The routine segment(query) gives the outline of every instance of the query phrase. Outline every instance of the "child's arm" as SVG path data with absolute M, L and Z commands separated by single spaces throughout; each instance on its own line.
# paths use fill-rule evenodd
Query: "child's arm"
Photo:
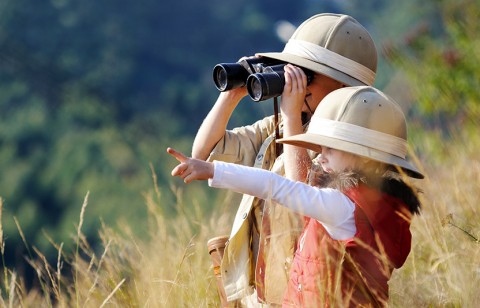
M 186 184 L 194 180 L 208 180 L 211 187 L 228 189 L 237 192 L 247 194 L 268 200 L 272 200 L 300 214 L 313 218 L 330 227 L 337 227 L 353 217 L 354 205 L 343 193 L 334 189 L 320 189 L 300 182 L 287 179 L 270 171 L 261 169 L 216 161 L 212 163 L 188 157 L 168 147 L 167 152 L 176 158 L 181 163 L 172 170 L 171 174 L 182 178 Z
M 249 167 L 217 161 L 214 161 L 214 177 L 208 181 L 211 187 L 227 189 L 237 192 L 251 195 L 266 200 L 271 200 L 292 210 L 298 213 L 315 219 L 326 225 L 333 227 L 339 226 L 351 218 L 353 219 L 354 204 L 342 193 L 338 190 L 327 188 L 318 188 L 297 181 L 293 181 L 272 172 L 258 168 Z

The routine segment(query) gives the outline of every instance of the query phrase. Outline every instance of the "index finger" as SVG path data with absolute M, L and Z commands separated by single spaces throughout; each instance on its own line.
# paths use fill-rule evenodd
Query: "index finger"
M 172 148 L 168 147 L 167 150 L 168 153 L 174 157 L 180 162 L 182 163 L 186 161 L 189 158 L 182 153 L 177 151 Z

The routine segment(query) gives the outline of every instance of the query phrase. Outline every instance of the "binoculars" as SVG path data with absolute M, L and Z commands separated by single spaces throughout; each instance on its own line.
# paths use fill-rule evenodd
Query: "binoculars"
M 243 59 L 235 63 L 221 63 L 216 65 L 213 70 L 213 78 L 215 85 L 219 91 L 225 91 L 236 88 L 246 86 L 250 97 L 255 101 L 262 101 L 274 97 L 280 96 L 283 91 L 285 83 L 284 72 L 284 66 L 289 63 L 278 60 L 261 57 L 249 58 Z M 307 76 L 307 83 L 309 84 L 313 78 L 314 73 L 308 69 L 302 68 Z

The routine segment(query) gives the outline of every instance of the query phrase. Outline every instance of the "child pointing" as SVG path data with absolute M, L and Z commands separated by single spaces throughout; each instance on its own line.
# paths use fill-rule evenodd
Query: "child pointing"
M 409 230 L 411 216 L 419 212 L 420 206 L 416 190 L 401 178 L 406 175 L 415 178 L 423 178 L 422 174 L 405 159 L 407 151 L 406 121 L 401 109 L 392 99 L 373 87 L 361 86 L 344 88 L 332 92 L 323 99 L 312 118 L 307 132 L 278 140 L 282 143 L 302 147 L 322 154 L 317 159 L 319 173 L 311 173 L 308 184 L 287 179 L 265 170 L 215 161 L 211 163 L 190 158 L 170 148 L 166 150 L 180 162 L 172 171 L 172 175 L 181 177 L 187 183 L 196 180 L 208 180 L 210 186 L 248 194 L 280 204 L 305 217 L 305 227 L 299 239 L 284 299 L 284 306 L 305 306 L 331 305 L 352 306 L 362 305 L 385 306 L 388 300 L 388 282 L 394 269 L 402 266 L 410 252 L 411 244 L 411 234 Z

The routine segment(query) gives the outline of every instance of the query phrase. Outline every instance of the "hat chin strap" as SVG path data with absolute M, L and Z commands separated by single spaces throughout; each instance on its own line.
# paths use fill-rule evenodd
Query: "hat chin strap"
M 279 121 L 278 116 L 279 112 L 278 101 L 278 97 L 274 97 L 274 112 L 275 132 L 275 136 L 276 140 L 280 139 Z M 276 153 L 276 157 L 278 157 L 283 151 L 283 144 L 279 143 L 276 143 L 276 147 L 275 149 Z M 308 109 L 310 113 L 310 117 L 314 114 L 306 99 L 304 99 L 304 102 Z M 303 115 L 302 118 L 302 124 L 305 124 L 303 119 Z M 310 118 L 309 119 L 304 121 L 306 122 L 310 120 Z
M 311 114 L 312 116 L 314 113 L 314 112 L 309 105 L 305 97 L 304 102 L 304 103 L 307 107 L 307 108 Z
M 278 114 L 279 114 L 278 97 L 274 97 L 274 112 L 275 132 L 275 140 L 277 140 L 281 138 L 280 135 L 279 123 Z M 275 153 L 276 157 L 279 157 L 283 151 L 283 145 L 280 143 L 275 142 Z

